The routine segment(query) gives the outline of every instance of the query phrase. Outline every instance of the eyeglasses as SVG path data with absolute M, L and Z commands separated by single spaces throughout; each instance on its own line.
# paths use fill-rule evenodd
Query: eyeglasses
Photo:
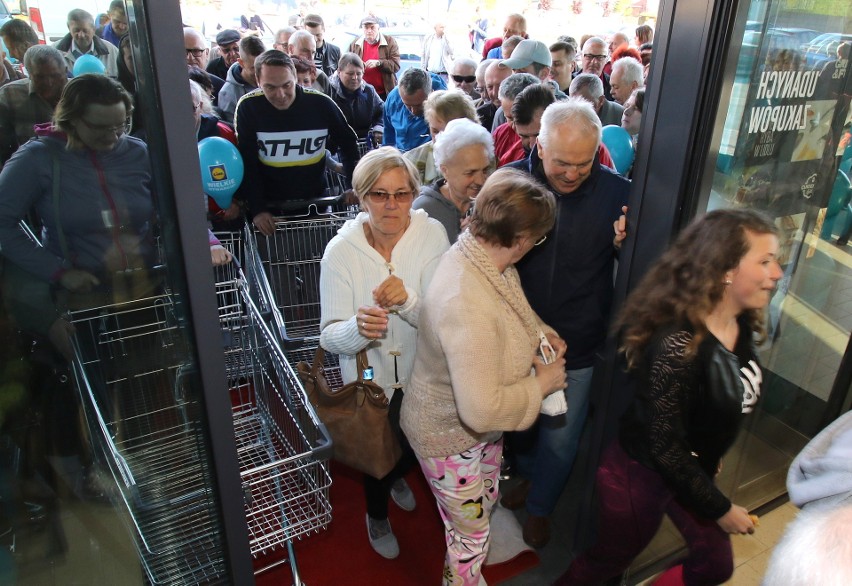
M 533 243 L 533 246 L 539 246 L 544 243 L 547 239 L 547 235 L 543 235 L 543 236 Z
M 191 55 L 196 58 L 201 56 L 208 50 L 206 49 L 190 48 L 186 48 L 186 53 Z
M 455 83 L 475 83 L 476 79 L 475 75 L 471 76 L 452 75 L 451 77 Z
M 132 121 L 130 117 L 127 117 L 123 124 L 114 126 L 110 125 L 104 125 L 92 124 L 83 118 L 79 118 L 81 122 L 92 131 L 101 133 L 105 133 L 109 132 L 120 135 L 128 132 L 131 126 Z
M 390 193 L 383 191 L 370 191 L 365 194 L 375 203 L 379 203 L 383 204 L 388 202 L 389 198 L 392 196 L 397 203 L 409 203 L 413 198 L 415 192 L 410 190 L 408 191 L 402 190 L 394 193 Z
M 583 54 L 583 58 L 590 61 L 604 61 L 607 57 L 607 55 L 584 54 Z

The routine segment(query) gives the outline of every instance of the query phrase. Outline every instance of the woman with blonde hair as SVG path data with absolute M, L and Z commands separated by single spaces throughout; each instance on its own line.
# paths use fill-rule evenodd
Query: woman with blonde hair
M 719 584 L 729 580 L 734 568 L 729 534 L 753 533 L 754 523 L 746 509 L 731 502 L 714 484 L 723 456 L 735 441 L 744 415 L 752 412 L 760 396 L 762 376 L 753 341 L 763 335 L 763 313 L 782 273 L 776 258 L 779 244 L 773 222 L 751 210 L 714 210 L 685 229 L 628 298 L 616 325 L 621 337 L 621 348 L 638 384 L 635 399 L 622 420 L 619 439 L 605 450 L 597 474 L 600 508 L 598 542 L 578 558 L 555 584 L 573 585 L 598 584 L 622 573 L 651 540 L 667 514 L 688 543 L 689 556 L 667 572 L 663 583 Z
M 469 225 L 441 261 L 422 304 L 415 362 L 408 391 L 402 405 L 402 425 L 437 502 L 444 523 L 447 548 L 442 584 L 472 586 L 482 585 L 481 567 L 488 553 L 490 513 L 499 496 L 499 476 L 503 432 L 529 428 L 537 419 L 544 398 L 566 386 L 565 342 L 538 318 L 524 296 L 514 263 L 545 240 L 554 225 L 556 204 L 554 196 L 523 172 L 508 169 L 496 171 L 483 185 Z
M 320 293 L 321 304 L 320 343 L 326 351 L 339 354 L 344 384 L 357 379 L 356 355 L 366 348 L 368 361 L 374 370 L 374 381 L 384 389 L 390 403 L 389 416 L 392 428 L 399 430 L 399 409 L 413 364 L 421 298 L 429 284 L 440 257 L 449 245 L 444 227 L 421 210 L 411 210 L 411 204 L 419 189 L 419 180 L 413 167 L 396 148 L 384 147 L 366 153 L 355 168 L 352 185 L 363 211 L 355 218 L 346 222 L 326 248 L 321 262 Z M 415 460 L 402 433 L 398 433 L 404 455 L 396 467 L 382 479 L 364 475 L 367 506 L 366 522 L 370 544 L 377 553 L 390 560 L 398 556 L 399 547 L 388 520 L 388 496 L 403 510 L 414 510 L 414 498 L 403 477 Z
M 405 153 L 405 157 L 414 164 L 420 178 L 420 183 L 426 185 L 432 183 L 443 176 L 435 162 L 433 150 L 437 135 L 442 132 L 450 121 L 465 118 L 478 124 L 478 120 L 473 102 L 469 95 L 460 90 L 437 90 L 430 93 L 424 104 L 424 117 L 429 126 L 431 140 Z

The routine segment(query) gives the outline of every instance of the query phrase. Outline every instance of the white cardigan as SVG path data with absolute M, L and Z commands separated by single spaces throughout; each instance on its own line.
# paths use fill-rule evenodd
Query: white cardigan
M 357 379 L 355 355 L 366 346 L 369 364 L 374 368 L 374 381 L 383 388 L 390 401 L 396 384 L 394 369 L 394 354 L 399 353 L 396 357 L 399 386 L 404 389 L 409 379 L 414 360 L 420 297 L 429 285 L 440 257 L 449 247 L 447 235 L 442 225 L 421 210 L 410 210 L 411 222 L 400 240 L 393 249 L 390 264 L 368 243 L 363 226 L 370 217 L 362 211 L 355 219 L 347 221 L 327 246 L 321 262 L 320 288 L 321 304 L 320 343 L 325 350 L 340 355 L 341 372 L 344 382 L 350 382 Z M 375 305 L 371 292 L 392 273 L 403 281 L 408 295 L 406 303 L 389 314 L 388 330 L 385 336 L 377 340 L 370 340 L 359 333 L 356 318 L 358 307 L 365 305 Z

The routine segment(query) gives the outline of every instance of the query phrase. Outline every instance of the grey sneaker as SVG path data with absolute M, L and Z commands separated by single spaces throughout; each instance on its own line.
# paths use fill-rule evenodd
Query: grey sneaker
M 414 496 L 405 480 L 401 478 L 394 483 L 391 488 L 391 498 L 400 508 L 406 511 L 413 511 L 416 507 L 416 502 Z
M 368 535 L 371 547 L 380 555 L 387 559 L 395 559 L 399 554 L 399 547 L 395 536 L 387 519 L 381 521 L 373 519 L 368 515 L 366 515 L 366 523 L 368 531 Z

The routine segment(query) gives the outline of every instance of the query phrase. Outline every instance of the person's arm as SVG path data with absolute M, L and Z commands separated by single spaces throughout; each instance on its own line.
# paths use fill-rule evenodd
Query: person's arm
M 693 336 L 685 331 L 678 331 L 662 338 L 652 347 L 648 375 L 648 391 L 651 404 L 649 409 L 650 419 L 647 439 L 654 467 L 661 475 L 680 501 L 704 518 L 719 519 L 731 509 L 731 501 L 723 495 L 700 465 L 697 457 L 693 456 L 687 441 L 687 432 L 684 426 L 685 415 L 684 410 L 691 394 L 697 391 L 698 382 L 694 359 L 686 359 L 686 350 Z
M 257 136 L 254 119 L 250 110 L 247 106 L 246 99 L 238 103 L 234 119 L 234 125 L 237 137 L 237 146 L 243 161 L 244 169 L 243 180 L 235 195 L 238 200 L 247 202 L 249 218 L 253 218 L 257 214 L 265 211 L 260 174 L 260 164 L 257 152 Z M 249 98 L 253 99 L 266 99 L 264 98 Z
M 428 50 L 431 43 L 432 35 L 427 35 L 424 39 L 423 44 L 421 50 L 421 60 L 420 67 L 423 69 L 427 69 L 428 57 Z
M 328 98 L 326 105 L 329 112 L 330 120 L 329 128 L 330 140 L 329 150 L 332 152 L 340 152 L 341 161 L 344 168 L 344 173 L 350 186 L 355 165 L 358 159 L 358 138 L 355 132 L 347 121 L 342 111 L 332 99 Z
M 391 95 L 389 93 L 388 100 L 384 103 L 383 114 L 383 129 L 382 146 L 391 146 L 396 147 L 396 136 L 394 127 L 390 116 L 393 105 L 390 102 Z M 389 103 L 391 107 L 389 109 Z
M 413 287 L 406 287 L 408 297 L 405 303 L 396 308 L 400 317 L 414 327 L 418 327 L 420 310 L 422 306 L 420 302 L 420 295 L 425 293 L 430 285 L 436 269 L 441 257 L 450 245 L 445 231 L 441 225 L 434 226 L 430 224 L 427 228 L 428 236 L 423 241 L 418 252 L 422 259 L 422 269 L 416 291 Z
M 9 105 L 9 93 L 0 91 L 0 167 L 5 164 L 18 147 L 17 137 L 15 132 L 14 117 L 12 110 Z
M 361 335 L 356 318 L 358 308 L 351 278 L 345 266 L 345 259 L 341 259 L 333 252 L 324 256 L 321 262 L 320 282 L 321 328 L 320 344 L 324 349 L 335 354 L 354 355 L 370 343 L 371 339 Z
M 398 43 L 391 37 L 385 37 L 387 41 L 387 55 L 385 59 L 379 59 L 380 64 L 379 68 L 384 71 L 389 73 L 396 74 L 400 69 L 401 64 Z

